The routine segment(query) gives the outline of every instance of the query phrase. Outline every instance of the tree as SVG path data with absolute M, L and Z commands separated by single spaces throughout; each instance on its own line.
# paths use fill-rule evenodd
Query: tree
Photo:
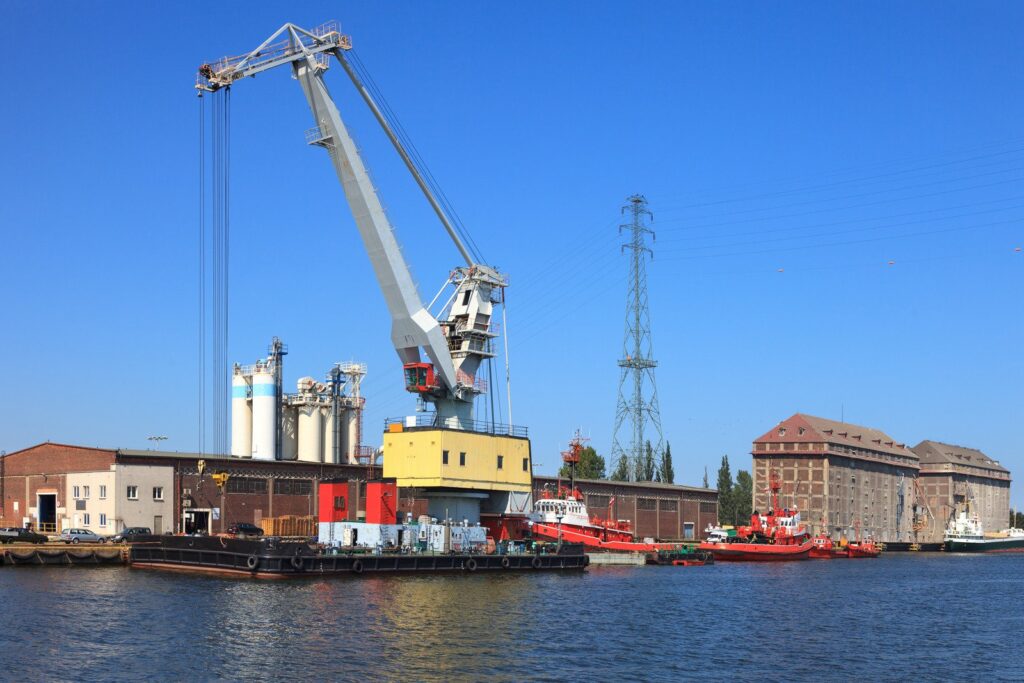
M 1010 516 L 1010 528 L 1024 528 L 1024 513 L 1011 511 Z
M 709 483 L 707 466 L 705 464 L 703 479 L 703 488 L 707 489 L 708 487 L 709 489 Z
M 628 458 L 623 454 L 619 459 L 615 469 L 612 473 L 610 477 L 611 480 L 620 481 L 628 481 L 629 477 L 629 465 Z
M 736 485 L 733 491 L 733 499 L 735 524 L 748 524 L 752 514 L 753 482 L 751 474 L 744 470 L 738 470 L 736 478 Z
M 656 473 L 656 469 L 655 460 L 651 443 L 647 441 L 643 449 L 643 453 L 636 463 L 635 474 L 636 481 L 653 481 Z
M 658 469 L 659 481 L 666 483 L 674 483 L 674 473 L 670 448 L 670 444 L 666 442 L 665 448 L 661 455 L 660 461 Z
M 606 475 L 605 470 L 605 461 L 603 457 L 599 455 L 593 447 L 588 446 L 581 449 L 580 454 L 580 459 L 576 466 L 576 477 L 584 479 L 604 479 Z M 559 472 L 559 477 L 564 478 L 568 478 L 570 474 L 570 468 L 569 463 L 564 463 Z
M 727 455 L 724 455 L 718 473 L 717 487 L 718 493 L 718 515 L 720 524 L 731 524 L 735 516 L 735 507 L 733 504 L 733 483 Z

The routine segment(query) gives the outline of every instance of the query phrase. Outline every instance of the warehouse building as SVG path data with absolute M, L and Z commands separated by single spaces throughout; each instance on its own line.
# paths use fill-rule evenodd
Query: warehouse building
M 913 483 L 920 469 L 918 455 L 911 449 L 879 430 L 797 413 L 753 441 L 754 485 L 754 509 L 768 509 L 768 484 L 770 472 L 782 481 L 782 504 L 799 510 L 803 521 L 815 534 L 823 531 L 838 539 L 840 535 L 855 536 L 858 532 L 882 542 L 909 542 L 913 540 Z
M 111 535 L 127 527 L 145 526 L 157 533 L 185 531 L 222 532 L 235 521 L 259 524 L 263 518 L 316 515 L 318 481 L 343 478 L 353 482 L 351 515 L 358 518 L 366 479 L 380 475 L 380 468 L 296 461 L 264 461 L 188 453 L 122 449 L 103 449 L 52 443 L 44 443 L 0 457 L 0 526 L 31 526 L 45 533 L 56 533 L 65 528 L 85 527 L 102 535 Z
M 918 503 L 924 506 L 927 514 L 922 517 L 923 523 L 919 533 L 920 542 L 940 542 L 945 528 L 950 518 L 970 504 L 971 510 L 978 515 L 985 531 L 998 531 L 1007 527 L 1009 514 L 1010 472 L 980 450 L 928 440 L 924 440 L 912 449 L 920 460 L 919 492 L 924 496 Z
M 269 518 L 317 516 L 319 482 L 344 482 L 347 488 L 345 520 L 365 520 L 366 482 L 382 477 L 381 466 L 263 460 L 204 454 L 142 450 L 93 448 L 47 442 L 0 457 L 0 526 L 31 526 L 47 533 L 56 533 L 65 528 L 85 527 L 102 535 L 111 535 L 127 527 L 145 526 L 157 533 L 202 531 L 218 534 L 237 521 L 258 524 Z M 630 520 L 639 535 L 664 539 L 697 538 L 703 529 L 717 521 L 717 493 L 713 490 L 661 484 L 579 480 L 579 485 L 593 514 L 612 517 Z M 437 513 L 437 498 L 428 487 L 400 486 L 395 507 L 399 519 Z M 556 477 L 534 477 L 533 494 L 542 495 L 545 488 L 556 486 Z M 458 519 L 462 509 L 450 511 L 450 516 Z

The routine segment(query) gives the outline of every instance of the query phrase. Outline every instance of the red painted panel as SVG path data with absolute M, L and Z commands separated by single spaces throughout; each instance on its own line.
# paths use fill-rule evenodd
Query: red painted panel
M 394 480 L 389 481 L 378 481 L 368 482 L 366 486 L 366 522 L 370 524 L 396 524 L 398 500 L 397 495 L 397 486 Z

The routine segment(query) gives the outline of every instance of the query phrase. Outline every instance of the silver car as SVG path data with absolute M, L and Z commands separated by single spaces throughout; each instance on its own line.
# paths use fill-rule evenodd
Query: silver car
M 59 540 L 67 544 L 90 543 L 105 543 L 106 539 L 94 533 L 87 529 L 65 529 L 60 533 Z

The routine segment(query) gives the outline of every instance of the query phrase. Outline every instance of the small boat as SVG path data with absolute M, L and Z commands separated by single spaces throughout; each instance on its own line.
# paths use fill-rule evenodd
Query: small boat
M 714 533 L 698 546 L 699 550 L 710 551 L 716 561 L 787 561 L 808 559 L 815 545 L 801 521 L 798 509 L 781 508 L 778 501 L 781 482 L 776 473 L 772 472 L 769 478 L 769 493 L 770 511 L 764 516 L 755 510 L 751 517 L 751 525 L 737 527 L 734 533 Z
M 664 550 L 648 554 L 646 564 L 680 566 L 703 566 L 713 564 L 714 558 L 712 552 L 699 550 L 693 547 L 688 546 L 673 550 Z
M 555 492 L 545 489 L 541 498 L 536 501 L 533 512 L 528 516 L 530 532 L 535 538 L 561 542 L 581 543 L 588 547 L 607 551 L 648 553 L 681 549 L 679 543 L 659 543 L 651 539 L 637 540 L 629 520 L 609 520 L 589 513 L 582 494 L 575 485 L 575 466 L 579 459 L 585 439 L 577 433 L 570 443 L 569 451 L 562 453 L 563 461 L 569 465 L 570 475 L 568 486 L 559 484 Z
M 837 546 L 827 534 L 820 534 L 812 539 L 813 546 L 809 554 L 810 559 L 835 559 L 848 557 L 846 550 Z
M 951 519 L 944 536 L 944 549 L 953 552 L 1024 552 L 1024 530 L 1013 528 L 1009 528 L 999 532 L 989 534 L 984 532 L 980 519 L 968 510 L 960 510 L 955 517 Z

